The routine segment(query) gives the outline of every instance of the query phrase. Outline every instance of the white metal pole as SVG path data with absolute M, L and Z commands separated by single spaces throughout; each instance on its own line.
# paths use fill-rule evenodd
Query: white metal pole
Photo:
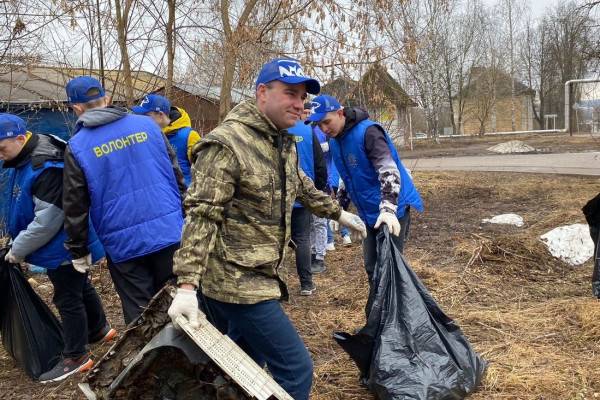
M 413 149 L 413 141 L 412 122 L 412 118 L 410 110 L 409 110 L 408 114 L 409 126 L 410 147 L 411 152 Z

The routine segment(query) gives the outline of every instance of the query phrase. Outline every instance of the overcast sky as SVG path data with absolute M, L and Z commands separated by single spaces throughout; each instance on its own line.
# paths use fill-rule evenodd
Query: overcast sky
M 523 3 L 527 4 L 530 10 L 533 18 L 538 18 L 542 16 L 547 8 L 552 8 L 558 4 L 564 2 L 564 0 L 523 0 Z M 484 0 L 484 3 L 489 6 L 492 6 L 498 3 L 498 0 Z

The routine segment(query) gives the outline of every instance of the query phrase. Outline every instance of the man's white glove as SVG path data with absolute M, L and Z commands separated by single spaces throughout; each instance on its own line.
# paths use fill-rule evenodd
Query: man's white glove
M 13 250 L 9 250 L 7 254 L 5 256 L 5 261 L 12 264 L 19 264 L 24 261 L 24 258 L 17 256 L 11 251 Z
M 181 315 L 187 318 L 190 324 L 195 328 L 199 327 L 198 314 L 198 301 L 196 295 L 196 290 L 190 289 L 178 288 L 175 296 L 168 310 L 168 314 L 176 328 L 180 326 L 176 323 L 176 319 Z
M 350 213 L 346 211 L 342 211 L 340 216 L 338 220 L 339 224 L 347 227 L 359 233 L 361 241 L 365 239 L 367 235 L 366 227 L 360 217 L 354 214 Z
M 91 254 L 89 254 L 85 256 L 77 259 L 73 259 L 72 262 L 74 269 L 79 272 L 83 274 L 87 273 L 90 269 L 92 264 L 92 258 Z
M 339 224 L 338 222 L 334 220 L 330 220 L 329 222 L 330 224 L 330 228 L 333 232 L 337 232 L 339 229 Z
M 401 226 L 399 221 L 395 214 L 388 211 L 381 211 L 374 226 L 375 229 L 378 229 L 382 223 L 387 225 L 391 234 L 399 237 L 401 230 Z

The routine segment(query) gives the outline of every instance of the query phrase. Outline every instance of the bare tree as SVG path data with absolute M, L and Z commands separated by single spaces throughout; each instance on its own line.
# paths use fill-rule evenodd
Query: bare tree
M 165 85 L 165 96 L 169 97 L 170 96 L 173 83 L 174 71 L 175 47 L 176 42 L 174 37 L 175 29 L 176 0 L 168 0 L 168 19 L 166 27 L 166 35 L 167 57 L 167 77 Z
M 473 0 L 464 4 L 462 11 L 451 15 L 449 22 L 445 27 L 445 33 L 442 38 L 443 44 L 442 49 L 444 68 L 444 80 L 448 102 L 450 109 L 451 121 L 453 134 L 457 134 L 463 131 L 463 118 L 465 103 L 463 87 L 469 87 L 471 80 L 471 70 L 481 62 L 484 47 L 482 38 L 485 30 L 483 24 L 483 11 L 479 0 Z
M 232 28 L 232 23 L 230 19 L 230 0 L 220 0 L 221 20 L 224 32 L 223 77 L 221 84 L 221 99 L 219 113 L 220 120 L 224 119 L 231 107 L 231 91 L 233 80 L 234 71 L 240 55 L 239 53 L 241 42 L 248 39 L 244 34 L 249 32 L 247 25 L 246 25 L 258 1 L 259 0 L 250 0 L 245 3 L 242 12 L 235 25 Z
M 500 14 L 502 17 L 503 32 L 505 46 L 508 50 L 508 68 L 510 75 L 511 83 L 511 130 L 516 131 L 516 112 L 515 108 L 516 88 L 515 84 L 517 79 L 517 65 L 515 56 L 516 52 L 516 43 L 521 34 L 520 32 L 523 19 L 527 11 L 524 5 L 514 0 L 500 0 L 497 6 L 500 10 Z
M 445 73 L 443 51 L 443 41 L 448 17 L 454 5 L 454 1 L 428 0 L 420 2 L 398 1 L 379 1 L 372 7 L 384 40 L 382 46 L 387 50 L 389 57 L 398 63 L 402 67 L 398 75 L 403 75 L 406 88 L 414 97 L 418 104 L 423 108 L 427 123 L 427 130 L 430 137 L 437 138 L 440 131 L 440 113 L 447 98 L 447 93 L 444 78 Z
M 133 89 L 133 83 L 131 71 L 130 59 L 127 44 L 128 23 L 132 5 L 133 5 L 133 0 L 113 0 L 115 5 L 116 28 L 118 37 L 118 43 L 120 51 L 123 70 L 123 75 L 125 83 L 126 99 L 128 106 L 132 105 L 134 100 Z

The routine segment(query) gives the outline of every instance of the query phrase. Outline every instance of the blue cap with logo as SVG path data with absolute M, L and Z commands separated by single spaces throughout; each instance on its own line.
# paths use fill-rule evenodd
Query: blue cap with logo
M 321 95 L 314 98 L 311 102 L 312 107 L 311 110 L 311 115 L 307 118 L 306 122 L 319 122 L 324 118 L 327 113 L 334 111 L 339 110 L 343 108 L 341 104 L 334 97 L 327 95 Z
M 0 113 L 0 140 L 14 137 L 26 134 L 26 125 L 23 119 L 17 116 L 10 114 L 4 113 Z
M 147 94 L 142 100 L 138 106 L 132 107 L 132 111 L 137 114 L 146 114 L 150 112 L 162 112 L 168 115 L 170 111 L 171 107 L 170 101 L 166 98 L 160 95 L 154 94 Z
M 256 83 L 256 88 L 260 84 L 265 84 L 276 80 L 290 84 L 296 84 L 305 83 L 307 92 L 311 94 L 318 94 L 320 90 L 320 84 L 316 79 L 305 76 L 301 64 L 295 59 L 277 58 L 270 61 L 263 66 L 259 73 Z
M 68 98 L 68 102 L 72 104 L 85 103 L 105 96 L 105 91 L 100 82 L 96 79 L 90 76 L 79 76 L 69 81 L 66 86 L 66 93 Z

